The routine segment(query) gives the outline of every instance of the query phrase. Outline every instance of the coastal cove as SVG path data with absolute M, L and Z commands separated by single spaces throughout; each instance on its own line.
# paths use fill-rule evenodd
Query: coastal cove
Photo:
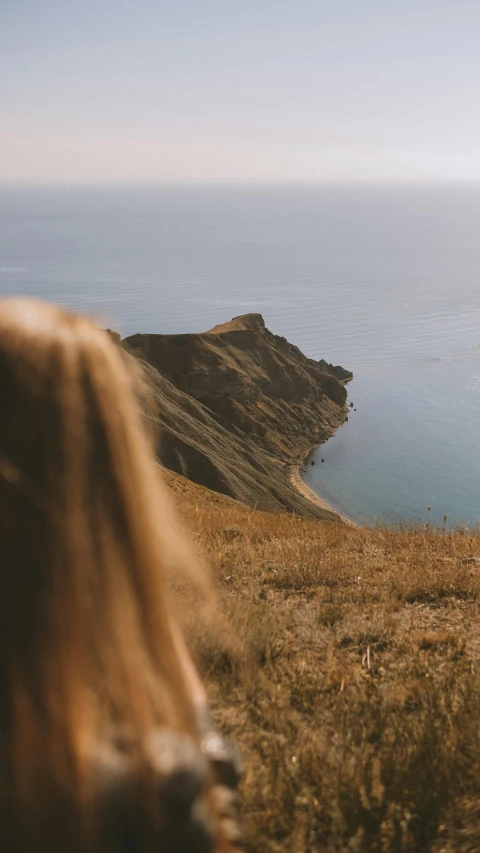
M 475 527 L 480 516 L 479 474 L 478 465 L 480 423 L 478 378 L 469 374 L 475 364 L 471 357 L 460 356 L 456 359 L 416 365 L 414 370 L 378 373 L 355 376 L 347 391 L 355 409 L 349 409 L 349 420 L 324 444 L 314 450 L 305 464 L 303 477 L 307 485 L 316 492 L 337 512 L 360 524 L 411 522 L 415 524 L 428 524 L 449 529 L 459 526 Z M 379 397 L 372 403 L 372 385 L 373 381 Z
M 349 412 L 349 419 L 314 455 L 315 466 L 307 465 L 304 481 L 334 508 L 356 522 L 413 521 L 443 525 L 476 524 L 480 514 L 480 320 L 478 289 L 480 277 L 480 189 L 473 187 L 356 187 L 159 188 L 3 189 L 0 195 L 0 292 L 43 297 L 86 312 L 122 334 L 199 332 L 240 314 L 261 313 L 269 329 L 298 346 L 308 357 L 343 365 L 355 375 L 347 390 L 356 410 Z
M 343 514 L 335 507 L 322 498 L 319 493 L 311 488 L 302 477 L 302 472 L 306 472 L 306 466 L 310 460 L 310 456 L 306 463 L 299 464 L 293 467 L 290 472 L 290 480 L 299 493 L 307 499 L 321 508 L 336 514 L 342 521 L 350 526 L 356 527 L 358 526 L 354 521 Z

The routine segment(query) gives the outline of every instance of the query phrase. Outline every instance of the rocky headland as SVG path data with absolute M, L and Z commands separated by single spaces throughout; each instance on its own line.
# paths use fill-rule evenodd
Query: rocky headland
M 143 363 L 148 384 L 155 401 L 155 414 L 159 427 L 158 456 L 164 466 L 198 484 L 236 499 L 250 507 L 274 512 L 289 511 L 305 517 L 339 519 L 337 515 L 300 495 L 288 476 L 313 447 L 329 438 L 347 416 L 345 383 L 353 377 L 346 369 L 307 358 L 297 347 L 267 330 L 261 314 L 248 314 L 199 334 L 137 334 L 123 340 L 121 344 L 127 353 Z

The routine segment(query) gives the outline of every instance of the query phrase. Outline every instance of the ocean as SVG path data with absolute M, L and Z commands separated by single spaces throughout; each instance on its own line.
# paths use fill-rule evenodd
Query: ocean
M 198 332 L 246 312 L 261 312 L 270 330 L 285 337 L 310 357 L 344 365 L 356 375 L 348 387 L 351 408 L 348 422 L 307 462 L 305 481 L 337 510 L 358 522 L 413 522 L 451 526 L 477 524 L 480 517 L 480 186 L 407 187 L 328 186 L 324 187 L 0 188 L 0 294 L 31 294 L 86 312 L 125 335 L 137 332 Z

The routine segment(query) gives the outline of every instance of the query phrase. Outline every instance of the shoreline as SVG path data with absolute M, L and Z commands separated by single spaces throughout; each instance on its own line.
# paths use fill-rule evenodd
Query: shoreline
M 300 472 L 306 462 L 298 462 L 290 467 L 289 474 L 289 480 L 300 495 L 305 498 L 318 507 L 333 513 L 338 516 L 343 523 L 358 529 L 359 525 L 349 518 L 343 515 L 330 505 L 308 486 L 301 476 Z M 308 455 L 307 462 L 311 454 L 312 450 Z

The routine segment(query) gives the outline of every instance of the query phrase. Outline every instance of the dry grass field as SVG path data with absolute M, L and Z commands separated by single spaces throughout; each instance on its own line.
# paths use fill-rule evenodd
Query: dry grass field
M 292 516 L 257 513 L 184 481 L 170 479 L 181 515 L 211 566 L 219 596 L 217 623 L 221 625 L 217 638 L 200 626 L 197 611 L 188 608 L 186 619 L 219 726 L 239 743 L 246 770 L 242 788 L 245 823 L 252 851 L 268 853 L 318 851 L 469 853 L 480 852 L 480 532 L 448 532 L 425 529 L 359 529 L 329 522 L 309 522 Z

